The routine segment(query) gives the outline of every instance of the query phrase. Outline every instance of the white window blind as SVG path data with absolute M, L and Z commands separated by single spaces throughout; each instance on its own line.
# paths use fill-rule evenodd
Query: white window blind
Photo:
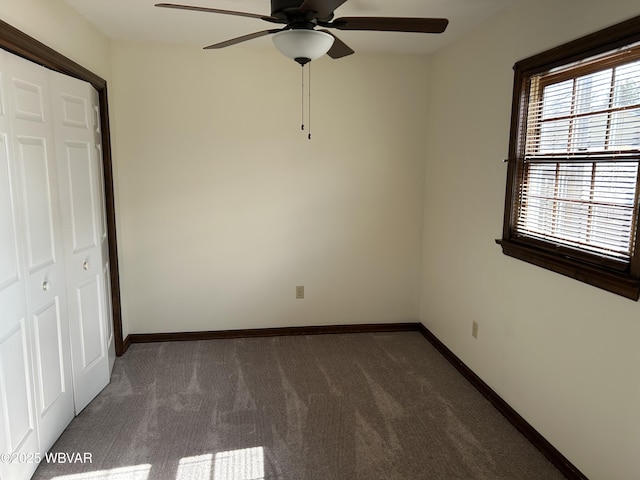
M 638 198 L 638 166 L 640 158 L 640 48 L 624 49 L 606 57 L 581 62 L 562 69 L 531 77 L 525 137 L 523 166 L 519 192 L 516 231 L 519 235 L 579 250 L 624 264 L 629 262 L 634 249 Z

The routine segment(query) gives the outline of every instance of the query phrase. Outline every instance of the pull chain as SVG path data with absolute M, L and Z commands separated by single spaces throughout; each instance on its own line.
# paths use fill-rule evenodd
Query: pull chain
M 301 65 L 301 129 L 303 132 L 305 128 L 304 121 L 304 65 Z
M 301 70 L 301 130 L 304 131 L 305 129 L 305 85 L 304 76 L 305 70 L 304 68 L 305 64 L 301 64 L 302 69 Z M 308 69 L 308 100 L 307 110 L 308 118 L 307 116 L 308 132 L 308 139 L 311 140 L 311 65 L 308 61 L 309 68 Z
M 308 79 L 308 139 L 311 140 L 311 63 L 313 62 L 309 62 L 308 72 L 309 76 Z

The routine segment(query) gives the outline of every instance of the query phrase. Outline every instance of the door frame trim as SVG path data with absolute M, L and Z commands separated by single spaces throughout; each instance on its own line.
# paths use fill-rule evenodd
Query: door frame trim
M 37 40 L 0 19 L 0 48 L 49 69 L 90 83 L 98 92 L 99 98 L 103 161 L 103 173 L 105 196 L 105 208 L 109 253 L 111 297 L 114 339 L 116 355 L 121 356 L 125 351 L 123 338 L 120 289 L 116 228 L 114 186 L 108 103 L 107 82 L 103 79 L 89 70 Z

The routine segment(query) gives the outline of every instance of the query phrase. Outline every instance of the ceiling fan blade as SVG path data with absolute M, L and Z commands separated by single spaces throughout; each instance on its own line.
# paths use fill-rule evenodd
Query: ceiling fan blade
M 423 18 L 389 17 L 341 17 L 328 24 L 322 23 L 322 26 L 346 30 L 386 31 L 401 32 L 436 33 L 443 33 L 448 24 L 448 20 L 443 18 Z
M 204 12 L 247 17 L 259 19 L 275 23 L 286 23 L 274 17 L 263 15 L 244 12 L 225 10 L 196 6 L 167 3 L 159 3 L 154 5 L 157 7 Z
M 218 49 L 233 45 L 267 35 L 279 32 L 283 29 L 270 29 L 272 30 L 267 30 L 256 32 L 238 37 L 215 44 L 204 47 L 204 49 Z
M 334 38 L 334 42 L 331 48 L 327 53 L 332 59 L 336 59 L 344 57 L 355 53 L 353 49 L 352 49 L 336 36 L 332 33 L 326 30 L 319 30 L 330 35 Z
M 346 2 L 346 0 L 305 0 L 300 6 L 299 10 L 304 13 L 312 12 L 316 12 L 315 18 L 326 18 L 330 16 L 337 8 Z

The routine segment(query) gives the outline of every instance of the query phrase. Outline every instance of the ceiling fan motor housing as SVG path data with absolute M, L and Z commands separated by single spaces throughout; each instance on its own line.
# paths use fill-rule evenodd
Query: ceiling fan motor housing
M 301 12 L 300 7 L 306 2 L 303 0 L 271 0 L 271 16 L 287 22 L 297 22 L 306 20 L 310 20 L 307 15 Z M 333 12 L 329 17 L 320 19 L 323 21 L 330 21 L 333 17 Z
M 271 0 L 271 16 L 282 19 L 287 20 L 288 16 L 287 14 L 292 11 L 298 11 L 300 7 L 304 0 Z

